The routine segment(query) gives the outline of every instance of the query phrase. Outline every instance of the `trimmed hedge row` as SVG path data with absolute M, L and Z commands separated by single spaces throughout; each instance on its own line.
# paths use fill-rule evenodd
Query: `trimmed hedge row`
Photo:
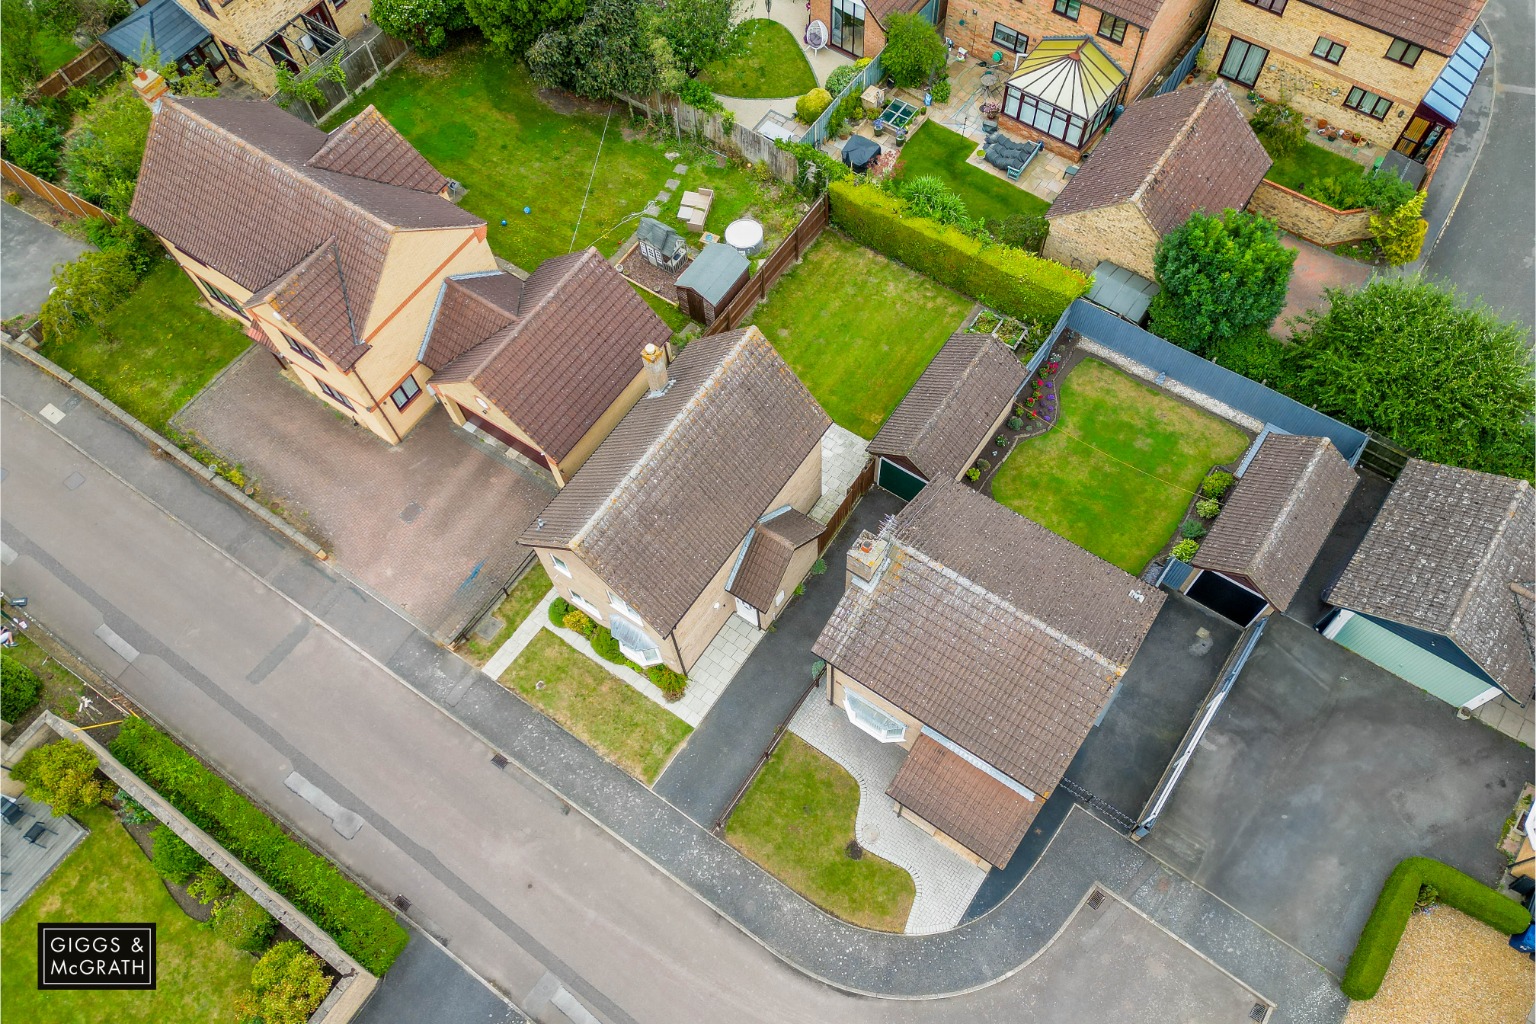
M 314 921 L 367 970 L 382 976 L 406 945 L 409 936 L 388 911 L 329 862 L 287 835 L 276 822 L 144 719 L 129 718 L 109 747 L 115 757 Z
M 1341 982 L 1341 989 L 1351 1000 L 1368 1000 L 1377 994 L 1415 906 L 1421 887 L 1427 884 L 1438 890 L 1438 901 L 1462 912 L 1509 936 L 1522 932 L 1530 925 L 1530 910 L 1445 863 L 1422 857 L 1411 857 L 1398 864 L 1386 881 L 1358 942 Z
M 902 203 L 873 185 L 844 181 L 833 181 L 829 189 L 832 222 L 857 241 L 967 295 L 981 299 L 1001 312 L 1051 327 L 1072 302 L 1088 291 L 1090 280 L 1074 269 L 1005 245 L 985 243 L 957 229 L 928 219 L 904 214 Z

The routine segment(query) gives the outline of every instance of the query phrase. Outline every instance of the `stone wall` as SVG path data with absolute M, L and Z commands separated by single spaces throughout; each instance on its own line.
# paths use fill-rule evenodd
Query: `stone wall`
M 1341 211 L 1271 181 L 1263 180 L 1249 203 L 1248 210 L 1269 217 L 1282 229 L 1318 245 L 1329 246 L 1372 237 L 1369 222 L 1372 210 L 1364 208 Z

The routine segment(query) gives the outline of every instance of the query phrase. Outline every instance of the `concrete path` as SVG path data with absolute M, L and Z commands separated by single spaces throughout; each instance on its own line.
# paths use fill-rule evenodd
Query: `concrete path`
M 539 632 L 549 623 L 548 612 L 549 607 L 558 594 L 552 587 L 542 600 L 530 611 L 528 615 L 483 667 L 482 671 L 492 679 L 498 679 L 516 659 Z
M 904 930 L 906 934 L 928 934 L 950 930 L 958 925 L 987 873 L 944 846 L 908 820 L 900 818 L 886 792 L 908 753 L 898 744 L 883 744 L 854 727 L 840 708 L 827 703 L 825 690 L 819 686 L 807 695 L 790 723 L 789 730 L 845 768 L 858 783 L 860 795 L 855 832 L 858 842 L 868 850 L 906 870 L 913 878 L 916 893 Z
M 0 203 L 0 320 L 39 312 L 52 286 L 52 273 L 56 266 L 71 262 L 94 247 L 67 235 L 16 207 Z

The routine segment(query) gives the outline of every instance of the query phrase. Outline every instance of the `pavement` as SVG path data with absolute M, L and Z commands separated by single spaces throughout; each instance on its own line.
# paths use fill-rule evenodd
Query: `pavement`
M 52 286 L 52 273 L 56 266 L 71 262 L 94 247 L 67 235 L 9 203 L 0 204 L 0 320 L 39 312 Z
M 283 377 L 266 350 L 255 345 L 176 416 L 174 425 L 194 433 L 258 483 L 263 498 L 283 505 L 290 520 L 325 546 L 348 574 L 407 615 L 426 632 L 450 639 L 488 607 L 530 554 L 515 541 L 553 495 L 552 485 L 485 451 L 456 428 L 442 408 L 434 408 L 400 444 L 392 446 L 344 418 L 296 384 Z
M 1287 617 L 1275 616 L 1207 732 L 1160 819 L 1142 844 L 1149 852 L 1333 972 L 1342 971 L 1387 875 L 1401 859 L 1415 854 L 1437 858 L 1491 885 L 1499 879 L 1505 862 L 1495 847 L 1501 827 L 1533 768 L 1529 749 L 1477 721 L 1458 722 L 1452 708 Z
M 1093 885 L 1102 884 L 1279 1006 L 1275 1021 L 1338 1021 L 1346 1001 L 1315 963 L 1158 862 L 1081 808 L 1072 808 L 1023 886 L 989 914 L 942 935 L 902 936 L 865 932 L 817 910 L 494 682 L 441 649 L 365 592 L 278 539 L 219 494 L 152 452 L 133 434 L 37 371 L 7 357 L 0 383 L 5 475 L 3 532 L 7 585 L 30 592 L 36 616 L 225 775 L 375 892 L 409 896 L 409 918 L 516 1003 L 538 994 L 552 1006 L 580 1006 L 604 1021 L 1001 1021 L 1074 1019 L 1054 1007 L 1026 1017 L 1017 1008 L 1026 963 L 1050 941 Z M 1186 994 L 1162 992 L 1145 960 L 1123 965 L 1116 978 L 1150 1021 L 1176 1018 Z M 331 819 L 283 784 L 294 771 L 364 823 L 350 840 L 333 829 Z M 66 413 L 51 427 L 36 416 L 45 403 Z M 124 642 L 110 647 L 99 638 L 103 624 Z
M 1333 253 L 1308 241 L 1284 233 L 1281 238 L 1281 244 L 1297 253 L 1284 305 L 1271 330 L 1274 336 L 1285 339 L 1292 333 L 1292 319 L 1311 309 L 1325 308 L 1325 291 L 1329 288 L 1354 288 L 1366 282 L 1372 274 L 1372 266 Z
M 412 927 L 410 943 L 380 982 L 368 1001 L 352 1020 L 352 1024 L 419 1024 L 428 1020 L 438 1024 L 525 1024 L 527 1019 L 501 996 L 481 982 L 418 929 Z
M 829 571 L 819 576 L 807 576 L 804 594 L 792 600 L 740 668 L 732 682 L 654 785 L 654 791 L 704 828 L 713 828 L 722 819 L 764 756 L 813 684 L 813 645 L 843 594 L 847 550 L 862 530 L 877 531 L 883 518 L 900 510 L 904 503 L 889 492 L 873 487 L 857 505 L 824 557 Z

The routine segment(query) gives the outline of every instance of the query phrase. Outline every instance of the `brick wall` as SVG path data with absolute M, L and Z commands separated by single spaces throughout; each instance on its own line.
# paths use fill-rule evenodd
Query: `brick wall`
M 866 15 L 864 30 L 863 52 L 854 56 L 874 58 L 884 47 L 886 38 L 883 29 L 873 17 Z M 831 39 L 831 0 L 810 0 L 810 20 L 819 20 L 828 28 L 828 47 L 833 49 Z
M 1284 230 L 1319 245 L 1330 246 L 1371 237 L 1369 222 L 1371 211 L 1367 209 L 1341 211 L 1270 181 L 1261 182 L 1247 208 L 1272 219 Z
M 999 51 L 1005 56 L 1001 66 L 1006 73 L 1013 68 L 1013 53 L 991 40 L 995 24 L 1000 23 L 1028 36 L 1031 50 L 1042 38 L 1049 36 L 1090 36 L 1123 69 L 1130 73 L 1137 60 L 1137 51 L 1142 39 L 1142 29 L 1134 25 L 1127 26 L 1122 43 L 1097 36 L 1102 11 L 1083 3 L 1076 21 L 1054 12 L 1052 0 L 959 0 L 950 4 L 943 34 L 968 51 L 969 59 L 981 59 Z M 1176 3 L 1186 3 L 1192 0 L 1172 0 Z
M 1149 280 L 1155 280 L 1154 257 L 1160 236 L 1134 204 L 1123 203 L 1114 206 L 1086 211 L 1050 219 L 1050 231 L 1042 253 L 1045 257 L 1091 274 L 1100 261 L 1108 260 Z
M 1410 116 L 1445 65 L 1448 58 L 1425 50 L 1412 69 L 1384 57 L 1394 37 L 1341 18 L 1297 0 L 1290 0 L 1281 17 L 1239 0 L 1219 0 L 1206 46 L 1213 59 L 1212 69 L 1219 65 L 1233 35 L 1270 50 L 1255 87 L 1268 100 L 1284 100 L 1304 114 L 1350 130 L 1385 148 L 1392 148 Z M 1358 86 L 1393 103 L 1383 122 L 1342 106 L 1352 86 Z M 1320 36 L 1347 46 L 1338 66 L 1309 54 Z

